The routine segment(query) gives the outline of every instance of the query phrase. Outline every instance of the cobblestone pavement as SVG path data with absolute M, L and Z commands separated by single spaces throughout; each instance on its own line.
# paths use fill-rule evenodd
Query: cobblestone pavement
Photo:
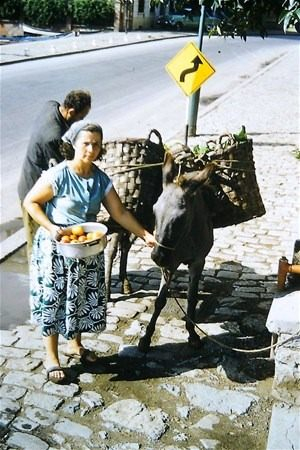
M 220 346 L 204 337 L 199 352 L 188 347 L 182 312 L 175 300 L 185 308 L 187 274 L 184 266 L 180 267 L 173 282 L 170 298 L 158 321 L 150 352 L 145 355 L 137 351 L 137 344 L 150 318 L 160 276 L 150 257 L 150 251 L 138 240 L 131 250 L 128 269 L 135 293 L 129 296 L 120 295 L 116 260 L 114 268 L 112 301 L 108 304 L 108 326 L 104 334 L 83 336 L 85 344 L 99 352 L 99 362 L 94 369 L 86 369 L 77 361 L 63 357 L 62 364 L 68 364 L 72 384 L 60 387 L 44 380 L 42 343 L 37 329 L 28 324 L 1 331 L 1 388 L 0 422 L 3 442 L 1 448 L 45 449 L 168 450 L 186 449 L 261 450 L 266 448 L 273 399 L 271 391 L 274 366 L 268 351 L 257 353 L 236 353 Z M 258 182 L 267 212 L 264 216 L 236 226 L 216 230 L 214 246 L 207 260 L 200 287 L 196 322 L 203 330 L 226 345 L 251 350 L 268 346 L 271 340 L 265 324 L 275 288 L 278 259 L 283 255 L 291 258 L 294 241 L 299 237 L 299 164 L 294 153 L 299 143 L 299 130 L 296 119 L 298 108 L 292 97 L 298 91 L 293 70 L 297 60 L 297 53 L 287 52 L 285 56 L 222 103 L 201 119 L 202 127 L 209 138 L 228 130 L 237 130 L 243 122 L 254 141 L 254 154 Z M 198 142 L 200 137 L 189 140 L 190 146 Z M 282 86 L 283 78 L 289 85 L 289 91 Z M 63 351 L 66 343 L 62 341 L 59 348 Z

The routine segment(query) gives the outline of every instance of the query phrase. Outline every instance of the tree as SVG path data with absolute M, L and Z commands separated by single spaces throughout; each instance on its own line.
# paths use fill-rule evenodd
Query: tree
M 41 27 L 51 27 L 60 26 L 66 23 L 68 8 L 68 0 L 24 0 L 23 5 L 24 17 L 27 22 L 34 26 Z
M 66 25 L 70 26 L 72 22 L 82 25 L 93 26 L 111 26 L 113 23 L 114 9 L 113 0 L 1 0 L 0 11 L 0 19 L 17 20 L 23 20 L 29 24 L 38 27 L 52 27 L 60 29 Z
M 0 19 L 15 20 L 19 20 L 22 15 L 22 0 L 3 0 L 0 6 Z
M 283 23 L 283 28 L 286 33 L 286 31 L 289 25 L 295 25 L 296 30 L 300 33 L 300 2 L 296 0 L 290 0 L 285 2 L 283 11 L 280 15 L 279 19 L 279 23 Z
M 237 35 L 246 40 L 247 34 L 252 31 L 259 32 L 262 37 L 267 36 L 267 28 L 270 21 L 280 24 L 286 33 L 288 26 L 300 24 L 300 2 L 296 0 L 209 0 L 205 0 L 201 3 L 210 7 L 217 12 L 222 11 L 225 16 L 217 28 L 217 33 L 225 36 L 229 35 L 233 37 Z
M 151 0 L 153 4 L 172 1 L 175 5 L 188 6 L 199 9 L 199 3 L 222 14 L 222 19 L 214 31 L 223 36 L 239 36 L 245 40 L 250 31 L 259 32 L 262 37 L 267 36 L 268 23 L 272 22 L 280 24 L 285 33 L 290 25 L 294 25 L 300 33 L 300 0 L 294 0 Z M 33 25 L 42 26 L 51 26 L 64 23 L 69 17 L 84 25 L 104 25 L 113 22 L 114 0 L 2 0 L 0 7 L 0 19 L 21 20 L 22 16 Z
M 175 8 L 180 10 L 184 7 L 190 7 L 194 10 L 199 10 L 199 4 L 215 11 L 222 19 L 212 32 L 225 36 L 239 36 L 245 40 L 250 31 L 258 32 L 263 37 L 267 36 L 267 30 L 271 22 L 278 25 L 286 32 L 289 25 L 295 25 L 297 32 L 300 22 L 300 1 L 296 0 L 173 0 Z M 172 1 L 172 0 L 152 0 L 157 4 L 163 1 Z
M 98 0 L 73 0 L 73 21 L 78 24 L 82 24 L 90 26 L 104 26 L 108 24 L 113 24 L 113 19 L 114 11 L 113 0 L 100 1 Z

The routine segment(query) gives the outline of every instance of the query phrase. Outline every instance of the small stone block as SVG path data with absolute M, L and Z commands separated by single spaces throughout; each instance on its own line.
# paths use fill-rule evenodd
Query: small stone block
M 272 303 L 268 316 L 267 320 L 266 325 L 269 331 L 276 334 L 294 334 L 298 332 L 300 328 L 300 291 L 295 291 L 282 296 L 275 297 Z

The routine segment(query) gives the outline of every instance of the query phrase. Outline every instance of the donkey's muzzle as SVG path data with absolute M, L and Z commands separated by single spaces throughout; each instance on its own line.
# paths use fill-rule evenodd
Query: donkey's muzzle
M 168 249 L 160 247 L 161 246 L 155 246 L 152 251 L 151 253 L 151 257 L 152 259 L 159 267 L 166 268 L 170 265 L 172 251 Z

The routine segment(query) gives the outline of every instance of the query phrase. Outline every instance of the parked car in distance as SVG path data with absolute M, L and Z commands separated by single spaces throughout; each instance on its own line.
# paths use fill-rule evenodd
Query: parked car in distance
M 174 29 L 178 31 L 187 30 L 192 30 L 196 31 L 199 27 L 200 15 L 200 11 L 195 15 L 190 8 L 184 8 L 183 10 L 171 14 L 159 16 L 156 22 L 156 26 L 163 28 Z M 220 23 L 225 16 L 221 14 L 206 8 L 205 13 L 204 26 L 206 31 L 210 31 L 214 27 Z

